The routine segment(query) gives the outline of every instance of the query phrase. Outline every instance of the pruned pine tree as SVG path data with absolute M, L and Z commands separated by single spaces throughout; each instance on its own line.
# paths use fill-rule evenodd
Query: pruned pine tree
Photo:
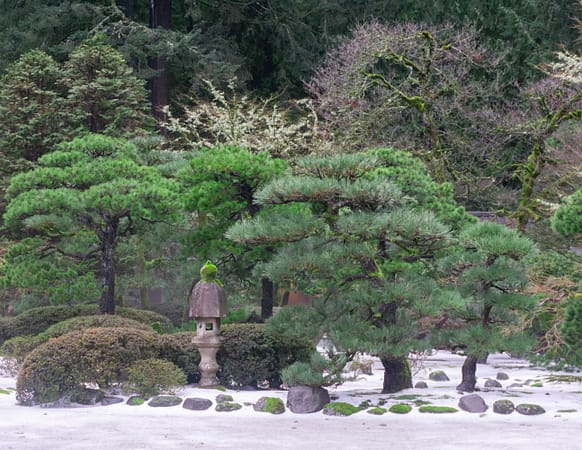
M 6 227 L 16 234 L 42 237 L 36 250 L 36 256 L 55 254 L 86 265 L 92 263 L 92 272 L 100 282 L 101 288 L 100 309 L 102 313 L 113 314 L 115 310 L 116 250 L 121 241 L 139 232 L 156 221 L 171 221 L 177 209 L 177 189 L 174 182 L 165 178 L 154 168 L 140 164 L 136 148 L 125 141 L 100 135 L 89 135 L 58 145 L 56 151 L 46 154 L 38 160 L 39 168 L 13 177 L 7 193 L 9 202 L 4 218 Z
M 527 282 L 527 272 L 523 259 L 534 250 L 534 243 L 516 231 L 495 223 L 483 222 L 466 227 L 459 235 L 462 250 L 451 255 L 447 258 L 450 265 L 445 264 L 447 273 L 453 274 L 460 292 L 467 300 L 463 315 L 468 324 L 465 328 L 455 333 L 455 339 L 459 340 L 465 347 L 466 358 L 462 368 L 462 382 L 456 389 L 466 392 L 475 391 L 477 362 L 481 358 L 492 352 L 505 351 L 523 353 L 533 344 L 533 339 L 521 330 L 519 326 L 520 316 L 535 306 L 535 299 L 524 292 Z
M 423 349 L 429 344 L 429 331 L 455 300 L 455 296 L 439 290 L 432 276 L 431 262 L 449 243 L 449 227 L 440 222 L 421 200 L 404 195 L 409 186 L 399 187 L 396 183 L 406 178 L 398 175 L 401 170 L 389 163 L 390 156 L 400 155 L 390 149 L 329 157 L 307 157 L 297 161 L 293 174 L 275 179 L 256 194 L 254 199 L 264 208 L 254 218 L 243 220 L 229 229 L 227 237 L 241 243 L 256 245 L 281 244 L 271 260 L 260 267 L 259 272 L 280 283 L 291 283 L 314 297 L 312 308 L 294 307 L 284 308 L 267 323 L 273 330 L 284 335 L 307 335 L 314 338 L 326 333 L 348 354 L 358 351 L 369 352 L 379 356 L 385 369 L 383 392 L 394 392 L 411 387 L 411 376 L 407 360 L 410 351 Z M 445 204 L 451 196 L 441 195 L 441 199 Z M 393 177 L 386 175 L 393 168 Z M 435 188 L 434 182 L 425 189 Z

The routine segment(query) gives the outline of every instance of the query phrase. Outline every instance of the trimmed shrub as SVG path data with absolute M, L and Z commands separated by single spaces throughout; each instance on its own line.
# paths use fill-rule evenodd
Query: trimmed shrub
M 197 334 L 193 332 L 181 332 L 172 334 L 160 336 L 161 342 L 161 358 L 170 361 L 182 370 L 185 374 L 189 383 L 195 383 L 199 381 L 200 377 L 198 366 L 200 362 L 200 355 L 197 348 L 192 341 Z
M 127 380 L 123 385 L 125 391 L 147 398 L 162 394 L 168 394 L 175 395 L 176 391 L 187 383 L 187 379 L 183 371 L 172 362 L 155 358 L 136 361 L 127 369 Z
M 50 326 L 70 318 L 80 316 L 99 315 L 98 305 L 92 304 L 85 304 L 83 305 L 72 305 L 68 306 L 64 305 L 33 308 L 11 318 L 9 326 L 4 329 L 3 334 L 5 339 L 17 336 L 36 335 L 44 331 Z M 129 308 L 120 307 L 116 309 L 116 315 L 135 320 L 142 323 L 148 324 L 157 323 L 161 324 L 163 329 L 170 329 L 171 323 L 169 319 L 161 315 L 151 311 Z
M 0 317 L 0 344 L 6 340 L 16 335 L 14 328 L 14 318 L 10 317 Z
M 61 398 L 82 395 L 85 389 L 84 383 L 97 383 L 101 389 L 106 389 L 117 383 L 125 381 L 126 368 L 135 361 L 158 357 L 160 352 L 160 337 L 154 332 L 128 328 L 94 328 L 88 330 L 73 332 L 46 342 L 31 352 L 25 359 L 17 379 L 17 400 L 24 405 L 53 402 Z
M 70 332 L 92 328 L 133 328 L 151 331 L 151 327 L 145 324 L 132 319 L 114 315 L 93 315 L 91 316 L 80 316 L 71 318 L 50 326 L 43 332 L 35 336 L 17 336 L 6 341 L 0 348 L 0 354 L 11 356 L 22 362 L 28 353 L 51 338 L 61 336 Z
M 270 387 L 278 387 L 281 383 L 281 370 L 297 361 L 309 361 L 314 345 L 308 340 L 281 338 L 266 333 L 262 324 L 231 324 L 222 327 L 223 343 L 217 355 L 217 361 L 220 367 L 218 375 L 221 384 L 232 387 L 243 386 L 259 387 L 267 382 Z

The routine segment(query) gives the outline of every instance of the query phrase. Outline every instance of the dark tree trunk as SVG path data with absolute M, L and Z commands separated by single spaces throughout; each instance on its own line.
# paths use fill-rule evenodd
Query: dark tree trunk
M 405 357 L 386 356 L 386 355 L 380 358 L 384 368 L 384 377 L 382 393 L 394 393 L 405 389 L 412 388 L 412 377 L 408 361 Z
M 134 0 L 117 0 L 116 5 L 123 11 L 126 16 L 127 17 L 131 19 L 134 15 Z
M 478 357 L 473 355 L 468 355 L 466 358 L 462 367 L 462 382 L 457 386 L 457 390 L 464 392 L 474 392 L 477 380 L 476 376 L 476 372 Z
M 267 319 L 273 315 L 274 286 L 273 282 L 269 278 L 263 277 L 261 281 L 262 288 L 261 305 L 261 319 Z
M 114 251 L 117 234 L 117 228 L 118 224 L 116 220 L 107 220 L 104 229 L 100 235 L 101 241 L 101 267 L 102 289 L 99 308 L 101 314 L 115 314 L 115 268 Z
M 155 117 L 160 120 L 164 120 L 163 107 L 168 106 L 169 100 L 170 82 L 168 64 L 166 58 L 162 56 L 149 58 L 149 64 L 150 68 L 156 71 L 156 75 L 149 80 L 148 84 L 151 94 L 152 111 Z M 150 0 L 150 28 L 162 28 L 169 29 L 171 25 L 171 0 Z

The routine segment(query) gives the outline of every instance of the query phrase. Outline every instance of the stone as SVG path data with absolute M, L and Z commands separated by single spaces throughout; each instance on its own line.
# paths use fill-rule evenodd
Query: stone
M 509 379 L 509 375 L 507 373 L 503 372 L 498 372 L 496 376 L 496 379 L 499 380 L 507 380 Z
M 302 386 L 294 386 L 289 389 L 287 396 L 287 401 L 286 406 L 294 413 L 302 414 L 309 413 L 313 413 L 322 410 L 326 404 L 330 402 L 330 397 L 328 392 L 324 387 Z
M 199 411 L 205 410 L 209 409 L 212 405 L 212 401 L 208 399 L 200 398 L 186 398 L 182 404 L 183 408 L 190 410 Z
M 276 397 L 261 397 L 253 406 L 253 410 L 260 412 L 265 412 L 273 414 L 281 414 L 285 412 L 285 406 L 283 402 L 280 398 Z
M 518 383 L 514 383 L 506 387 L 509 388 L 522 388 L 523 386 L 523 384 Z
M 171 407 L 176 406 L 182 403 L 182 399 L 180 397 L 172 396 L 156 396 L 149 401 L 148 406 L 155 407 Z
M 488 407 L 483 398 L 477 394 L 472 394 L 461 397 L 458 404 L 459 408 L 465 411 L 472 413 L 481 413 L 487 411 Z
M 114 396 L 104 396 L 101 400 L 101 404 L 102 406 L 106 406 L 121 403 L 123 402 L 123 398 L 118 397 Z
M 132 406 L 137 406 L 142 405 L 148 400 L 140 396 L 130 396 L 125 404 Z
M 414 386 L 414 388 L 419 389 L 426 389 L 428 388 L 428 384 L 424 381 L 418 381 Z
M 493 405 L 493 409 L 494 413 L 503 414 L 505 415 L 513 413 L 515 409 L 515 407 L 512 401 L 504 399 L 505 400 L 499 400 L 495 401 Z
M 445 372 L 441 370 L 436 370 L 438 371 L 431 372 L 429 375 L 429 379 L 433 381 L 440 381 L 438 382 L 446 381 L 450 381 L 449 377 L 447 376 Z
M 219 412 L 228 412 L 237 410 L 242 408 L 242 405 L 232 402 L 221 402 L 216 405 L 215 410 Z
M 71 396 L 70 401 L 74 403 L 78 403 L 84 405 L 94 405 L 102 400 L 105 396 L 104 392 L 98 389 L 84 388 Z
M 501 388 L 502 386 L 497 380 L 489 379 L 487 381 L 486 379 L 485 385 L 484 383 L 485 388 Z
M 529 416 L 538 415 L 544 414 L 546 412 L 541 406 L 534 404 L 520 404 L 515 407 L 515 409 L 518 413 Z
M 216 402 L 218 403 L 231 402 L 233 401 L 233 397 L 231 395 L 225 394 L 220 394 L 216 396 Z

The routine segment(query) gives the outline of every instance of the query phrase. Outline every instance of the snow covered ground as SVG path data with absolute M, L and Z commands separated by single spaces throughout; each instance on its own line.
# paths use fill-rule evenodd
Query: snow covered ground
M 107 406 L 64 408 L 23 407 L 17 404 L 14 393 L 0 394 L 0 449 L 234 449 L 416 449 L 505 449 L 582 450 L 582 382 L 571 378 L 582 374 L 568 374 L 570 380 L 556 378 L 557 373 L 533 367 L 529 363 L 500 354 L 491 355 L 486 365 L 478 365 L 478 392 L 490 407 L 485 413 L 469 413 L 462 411 L 451 414 L 422 414 L 414 402 L 423 401 L 439 406 L 457 406 L 461 394 L 454 388 L 460 381 L 460 368 L 464 358 L 447 352 L 437 352 L 414 366 L 414 381 L 426 381 L 429 389 L 411 389 L 394 394 L 381 394 L 383 371 L 380 363 L 375 361 L 373 375 L 365 375 L 330 390 L 334 399 L 358 405 L 367 400 L 373 406 L 381 404 L 386 408 L 395 403 L 410 403 L 414 409 L 407 415 L 388 413 L 378 416 L 361 411 L 349 417 L 326 416 L 321 412 L 310 414 L 294 414 L 288 410 L 282 415 L 273 415 L 254 411 L 252 405 L 260 396 L 277 396 L 285 400 L 286 391 L 226 391 L 244 408 L 231 412 L 216 412 L 213 407 L 204 411 L 192 411 L 180 407 L 154 408 L 147 405 L 129 406 L 124 403 Z M 515 412 L 509 415 L 495 414 L 492 409 L 493 402 L 500 399 L 510 399 L 514 404 L 533 403 L 543 407 L 547 413 L 537 416 L 525 416 Z M 189 386 L 180 393 L 180 397 L 199 397 L 213 400 L 222 392 Z M 495 379 L 498 372 L 506 372 L 510 379 L 500 381 L 502 388 L 484 389 L 486 378 Z M 451 381 L 439 382 L 429 380 L 429 373 L 435 370 L 445 370 Z M 16 383 L 14 378 L 0 377 L 0 388 L 14 388 Z M 522 387 L 508 388 L 513 384 L 522 384 Z

